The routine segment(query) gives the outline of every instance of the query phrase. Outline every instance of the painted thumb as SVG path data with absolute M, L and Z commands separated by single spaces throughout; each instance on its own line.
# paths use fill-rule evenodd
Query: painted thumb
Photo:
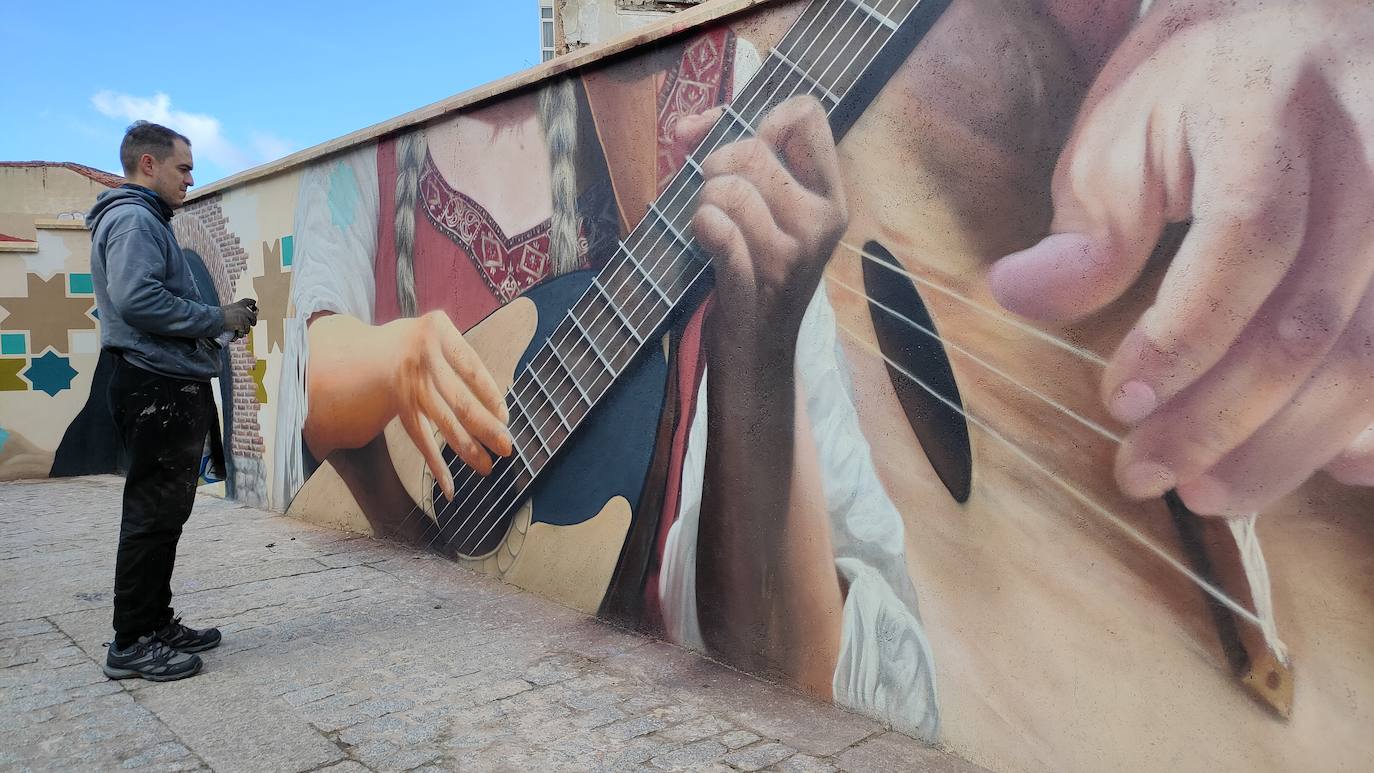
M 988 277 L 991 291 L 998 302 L 1008 310 L 1028 318 L 1053 322 L 1069 322 L 1093 313 L 1120 295 L 1134 277 L 1113 258 L 1113 251 L 1108 243 L 1081 233 L 1051 234 L 1032 247 L 1006 256 L 993 264 Z

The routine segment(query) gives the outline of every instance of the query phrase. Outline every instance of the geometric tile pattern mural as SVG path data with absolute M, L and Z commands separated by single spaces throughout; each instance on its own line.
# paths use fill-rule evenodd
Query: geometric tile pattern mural
M 18 375 L 27 362 L 26 359 L 2 358 L 0 362 L 0 391 L 28 391 L 30 385 Z
M 69 297 L 67 275 L 58 273 L 46 281 L 35 274 L 27 274 L 28 290 L 26 297 L 0 297 L 0 306 L 8 311 L 8 316 L 0 321 L 0 330 L 29 330 L 29 352 L 37 353 L 51 347 L 60 353 L 68 353 L 68 332 L 74 330 L 95 330 L 96 322 L 88 313 L 94 305 L 92 297 Z
M 266 354 L 270 353 L 274 344 L 278 351 L 284 351 L 284 321 L 287 311 L 290 293 L 291 273 L 283 270 L 283 265 L 288 265 L 283 254 L 283 240 L 290 248 L 290 241 L 280 239 L 270 244 L 263 242 L 263 253 L 264 275 L 252 279 L 259 309 L 259 326 L 266 331 L 268 341 Z

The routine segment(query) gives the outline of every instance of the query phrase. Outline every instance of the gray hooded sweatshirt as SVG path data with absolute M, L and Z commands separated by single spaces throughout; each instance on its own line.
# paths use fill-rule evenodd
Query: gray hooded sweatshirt
M 102 332 L 102 344 L 133 365 L 165 376 L 205 382 L 218 375 L 220 356 L 211 339 L 223 331 L 224 318 L 213 288 L 200 289 L 169 224 L 172 211 L 151 189 L 127 185 L 101 193 L 85 221 L 92 232 L 91 271 Z

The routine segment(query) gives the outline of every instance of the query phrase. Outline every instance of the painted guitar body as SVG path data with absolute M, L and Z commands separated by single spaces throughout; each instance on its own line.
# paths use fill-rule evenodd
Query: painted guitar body
M 616 421 L 588 421 L 561 449 L 554 463 L 530 486 L 527 499 L 509 518 L 490 526 L 489 549 L 455 552 L 455 535 L 472 531 L 463 524 L 463 510 L 444 501 L 419 452 L 397 420 L 390 422 L 383 436 L 365 448 L 336 451 L 316 470 L 291 503 L 287 513 L 364 532 L 394 536 L 431 547 L 504 580 L 587 612 L 595 612 L 614 572 L 650 464 L 656 427 L 663 404 L 667 367 L 662 348 L 649 348 L 634 361 L 594 410 Z M 492 314 L 464 334 L 503 391 L 509 387 L 590 282 L 593 272 L 581 271 L 543 282 Z M 460 472 L 455 503 L 465 502 L 464 472 Z

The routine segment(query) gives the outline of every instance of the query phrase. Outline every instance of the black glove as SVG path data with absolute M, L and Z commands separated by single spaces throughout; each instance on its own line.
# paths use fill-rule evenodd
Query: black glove
M 246 299 L 227 305 L 221 307 L 224 315 L 224 331 L 233 333 L 235 337 L 246 335 L 249 329 L 257 323 L 258 311 L 255 299 Z

